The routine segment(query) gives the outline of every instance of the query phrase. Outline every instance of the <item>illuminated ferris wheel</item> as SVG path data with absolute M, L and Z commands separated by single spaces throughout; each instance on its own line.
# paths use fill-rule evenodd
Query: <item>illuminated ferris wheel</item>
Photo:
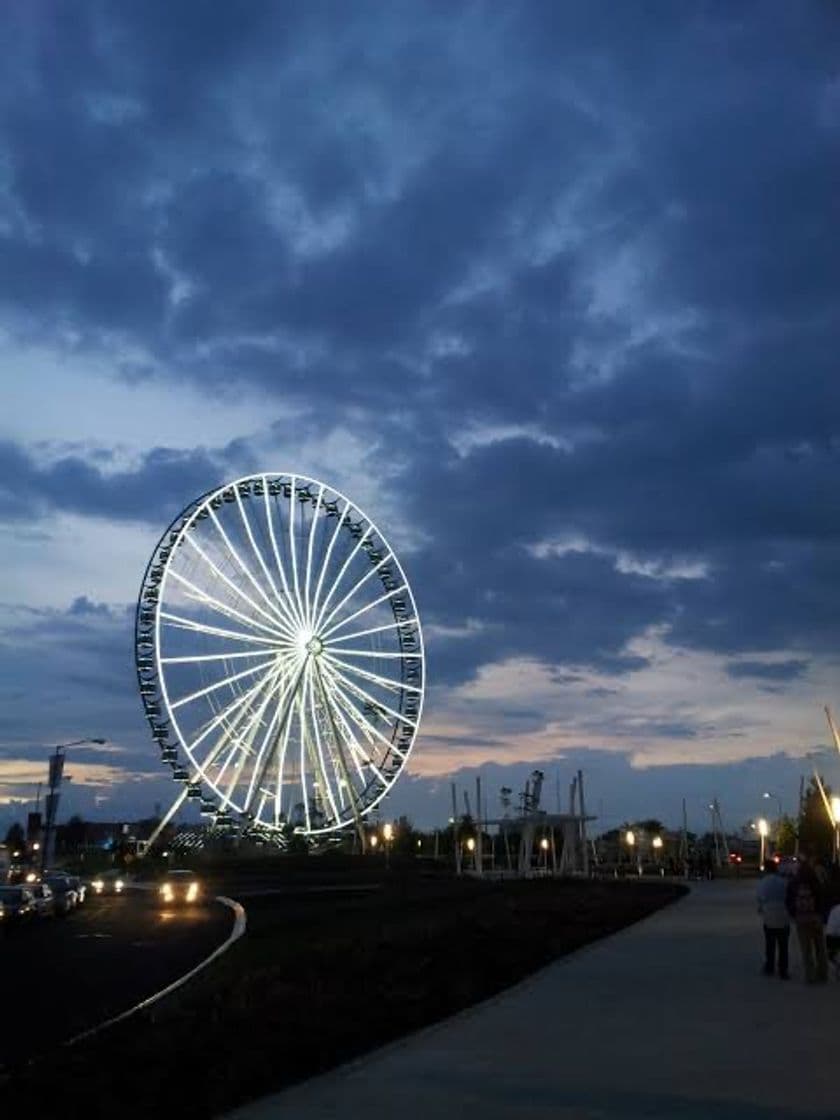
M 172 810 L 189 798 L 199 800 L 201 811 L 220 825 L 239 823 L 247 830 L 323 834 L 356 824 L 387 794 L 405 766 L 419 728 L 424 694 L 424 658 L 421 626 L 411 589 L 398 559 L 377 526 L 344 495 L 321 482 L 292 474 L 259 474 L 228 483 L 192 502 L 165 531 L 147 567 L 138 601 L 135 639 L 137 674 L 144 709 L 163 762 L 184 787 Z

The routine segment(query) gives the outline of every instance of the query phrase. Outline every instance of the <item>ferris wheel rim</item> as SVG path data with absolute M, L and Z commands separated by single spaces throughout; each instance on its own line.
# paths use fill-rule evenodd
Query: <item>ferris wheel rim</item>
M 256 628 L 264 631 L 265 654 L 269 655 L 274 644 L 270 636 L 272 626 L 279 629 L 288 641 L 294 624 L 313 631 L 331 622 L 362 584 L 386 564 L 398 574 L 395 588 L 324 631 L 322 635 L 325 640 L 350 622 L 382 602 L 388 602 L 399 594 L 410 603 L 411 609 L 405 619 L 396 618 L 382 626 L 365 628 L 363 619 L 359 619 L 361 629 L 333 638 L 330 643 L 339 647 L 335 652 L 339 657 L 323 648 L 324 677 L 330 676 L 328 686 L 320 681 L 322 706 L 330 710 L 335 707 L 351 750 L 354 744 L 361 755 L 353 725 L 367 734 L 371 726 L 354 707 L 360 700 L 365 703 L 373 701 L 365 688 L 347 678 L 348 671 L 362 679 L 402 694 L 410 694 L 416 698 L 411 717 L 380 702 L 378 706 L 395 720 L 390 729 L 391 741 L 376 729 L 387 750 L 381 765 L 393 754 L 400 760 L 396 774 L 384 775 L 369 757 L 366 762 L 376 775 L 358 794 L 349 783 L 345 802 L 341 798 L 337 776 L 335 789 L 339 794 L 340 808 L 334 799 L 332 788 L 326 774 L 326 763 L 321 755 L 321 780 L 333 810 L 328 824 L 318 828 L 306 809 L 307 827 L 294 829 L 313 836 L 335 833 L 352 824 L 355 816 L 364 817 L 373 811 L 391 791 L 415 745 L 425 699 L 425 649 L 421 622 L 411 587 L 400 560 L 377 523 L 341 490 L 308 475 L 290 471 L 262 471 L 241 476 L 213 487 L 187 505 L 165 530 L 157 544 L 145 572 L 136 614 L 136 629 L 139 633 L 143 595 L 156 558 L 168 540 L 169 550 L 163 562 L 158 595 L 153 607 L 154 619 L 154 663 L 156 679 L 165 710 L 179 744 L 186 754 L 194 774 L 189 784 L 207 785 L 220 801 L 220 812 L 231 811 L 250 820 L 254 826 L 271 830 L 279 827 L 276 817 L 273 824 L 260 818 L 267 797 L 261 789 L 262 801 L 255 821 L 252 811 L 255 783 L 268 736 L 267 732 L 255 764 L 248 792 L 241 807 L 233 800 L 233 785 L 225 792 L 220 775 L 213 779 L 207 773 L 209 754 L 200 760 L 194 752 L 209 729 L 219 725 L 213 719 L 198 739 L 191 740 L 179 724 L 178 709 L 205 694 L 259 673 L 256 686 L 248 690 L 222 710 L 220 724 L 229 717 L 232 709 L 244 704 L 243 711 L 250 709 L 251 699 L 243 701 L 243 697 L 256 696 L 265 688 L 266 695 L 259 712 L 260 720 L 274 698 L 274 688 L 280 678 L 279 672 L 273 675 L 270 661 L 259 661 L 255 669 L 248 668 L 190 696 L 175 699 L 170 693 L 167 665 L 180 661 L 225 661 L 229 659 L 260 659 L 257 651 L 244 650 L 240 653 L 174 658 L 163 655 L 162 623 L 166 614 L 163 609 L 170 578 L 189 584 L 172 566 L 180 544 L 187 540 L 200 553 L 200 547 L 190 535 L 204 511 L 210 516 L 231 554 L 239 559 L 212 506 L 214 500 L 232 492 L 241 514 L 253 552 L 262 566 L 282 611 L 268 599 L 263 588 L 251 577 L 255 588 L 266 601 L 267 611 L 236 587 L 235 592 L 264 618 L 265 623 L 250 617 L 247 621 L 250 629 Z M 288 501 L 291 548 L 293 593 L 288 594 L 288 604 L 281 600 L 260 550 L 254 541 L 243 507 L 243 498 L 256 499 L 250 488 L 261 482 L 266 504 L 270 485 L 280 485 L 282 494 Z M 319 595 L 328 565 L 321 560 L 315 596 L 311 599 L 312 553 L 316 521 L 325 507 L 323 496 L 328 491 L 331 502 L 343 506 L 335 529 L 330 536 L 330 548 L 334 545 L 350 510 L 367 526 L 362 536 L 346 558 L 341 571 L 319 604 Z M 366 539 L 376 539 L 384 546 L 385 553 L 375 566 L 366 569 L 362 578 L 334 604 L 329 602 L 353 556 L 358 554 Z M 404 678 L 387 677 L 351 663 L 356 655 L 364 658 L 401 657 L 420 667 L 419 685 L 414 685 Z M 401 643 L 404 626 L 416 644 L 410 652 L 383 653 L 369 649 L 354 650 L 341 643 L 381 631 L 392 630 Z M 303 503 L 315 496 L 311 494 L 298 505 L 299 490 L 317 487 L 306 546 L 307 560 L 303 581 L 297 569 L 297 552 L 299 545 L 294 543 L 295 510 L 300 507 L 300 522 L 304 524 Z M 318 732 L 312 679 L 303 682 L 304 693 L 308 690 L 316 741 Z M 331 690 L 339 687 L 339 681 L 353 698 L 349 701 L 344 693 L 345 711 L 339 711 L 340 706 Z M 303 679 L 299 677 L 288 692 L 289 700 L 284 718 L 289 719 L 290 706 Z M 306 798 L 304 750 L 301 744 L 301 784 Z M 397 740 L 406 733 L 400 728 L 411 727 L 411 733 L 406 745 L 398 747 Z M 275 556 L 285 587 L 286 573 L 275 546 Z M 227 604 L 222 614 L 236 615 L 238 611 Z M 252 633 L 247 636 L 249 643 L 259 643 L 260 639 Z M 205 592 L 202 597 L 205 606 L 214 598 Z M 341 735 L 336 733 L 336 750 L 341 751 Z M 263 767 L 261 782 L 271 759 L 269 754 Z M 301 735 L 305 717 L 301 714 Z M 216 567 L 216 573 L 224 578 L 220 570 Z M 249 488 L 243 495 L 242 487 Z M 267 524 L 272 528 L 270 516 Z

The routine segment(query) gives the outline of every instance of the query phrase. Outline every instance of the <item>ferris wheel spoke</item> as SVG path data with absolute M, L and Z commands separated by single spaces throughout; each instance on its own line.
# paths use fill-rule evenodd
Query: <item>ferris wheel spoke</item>
M 249 705 L 251 700 L 264 686 L 272 677 L 273 672 L 269 671 L 249 689 L 214 716 L 195 739 L 190 743 L 185 743 L 186 750 L 193 758 L 193 752 L 198 745 L 233 713 L 243 705 Z
M 247 634 L 213 626 L 166 611 L 160 611 L 158 617 L 178 628 L 203 634 L 223 637 L 238 641 L 280 649 L 283 644 L 280 640 L 264 638 L 253 634 Z
M 319 681 L 326 705 L 328 705 L 332 720 L 336 725 L 341 724 L 341 728 L 348 743 L 355 740 L 354 734 L 346 720 L 333 694 L 329 680 L 325 678 L 324 674 L 320 674 Z M 367 780 L 360 766 L 357 755 L 353 754 L 351 749 L 351 756 L 360 780 L 364 785 Z M 362 754 L 365 761 L 369 761 L 360 749 L 356 743 L 357 752 Z M 339 737 L 337 732 L 337 742 Z
M 249 518 L 248 518 L 238 489 L 236 489 L 236 499 L 245 530 L 252 549 L 275 597 L 274 604 L 275 609 L 279 607 L 286 620 L 285 631 L 293 635 L 295 629 L 294 616 L 290 614 L 288 607 L 274 582 L 273 578 L 260 549 L 255 540 Z
M 344 702 L 347 713 L 369 737 L 368 741 L 373 741 L 370 737 L 377 738 L 390 750 L 394 749 L 392 741 L 377 727 L 366 718 L 363 711 L 358 711 L 357 702 L 361 697 L 353 684 L 337 674 L 333 677 L 333 684 L 337 695 L 341 696 Z M 365 704 L 371 702 L 364 699 Z M 382 707 L 378 703 L 376 707 Z M 395 725 L 392 731 L 397 729 Z
M 417 724 L 403 714 L 383 703 L 365 689 L 351 680 L 338 670 L 333 669 L 336 679 L 344 684 L 346 688 L 358 698 L 370 705 L 378 712 L 387 713 L 394 721 L 395 729 L 401 722 L 415 731 Z
M 343 562 L 338 573 L 328 589 L 316 618 L 315 629 L 319 630 L 323 627 L 325 613 L 332 598 L 343 580 L 344 576 L 354 559 L 358 556 L 364 545 L 373 532 L 373 525 L 369 523 L 367 528 L 362 534 Z
M 422 661 L 424 656 L 418 651 L 385 651 L 370 649 L 346 649 L 342 648 L 340 652 L 344 656 L 359 657 L 375 659 Z
M 298 716 L 300 743 L 300 780 L 304 810 L 305 823 L 307 832 L 311 832 L 311 818 L 307 785 L 307 774 L 305 758 L 306 746 L 306 729 L 302 698 L 298 699 Z
M 364 773 L 359 762 L 359 758 L 365 766 L 369 766 L 379 780 L 387 787 L 388 781 L 376 765 L 370 753 L 360 745 L 348 719 L 352 721 L 364 735 L 366 742 L 372 743 L 373 739 L 356 717 L 356 713 L 346 698 L 335 687 L 334 683 L 322 675 L 322 679 L 325 689 L 330 696 L 334 713 L 344 729 L 356 769 L 362 782 L 366 784 L 371 780 Z
M 319 612 L 318 604 L 325 576 L 328 570 L 333 551 L 350 507 L 350 500 L 345 500 L 344 507 L 340 512 L 336 511 L 336 524 L 328 544 L 325 555 L 322 560 L 312 604 L 312 619 L 317 619 Z
M 334 821 L 338 821 L 341 814 L 335 802 L 332 787 L 326 772 L 326 759 L 322 743 L 315 704 L 313 681 L 314 672 L 310 671 L 308 675 L 308 684 L 309 704 L 315 749 L 313 753 L 313 759 L 317 764 L 320 779 L 319 783 L 331 807 Z M 337 773 L 335 774 L 336 782 L 340 792 L 340 784 Z M 334 772 L 335 770 L 335 760 L 330 756 Z
M 317 659 L 314 664 L 314 676 L 318 686 L 322 709 L 328 721 L 326 740 L 327 752 L 332 762 L 342 812 L 346 809 L 348 800 L 350 809 L 358 825 L 360 821 L 359 799 L 361 794 L 354 786 L 346 758 L 344 740 L 336 719 L 336 713 L 325 686 L 324 677 Z M 360 771 L 360 779 L 364 782 L 364 778 Z
M 281 747 L 278 753 L 277 778 L 275 792 L 274 817 L 274 822 L 275 826 L 279 826 L 280 819 L 282 815 L 282 801 L 284 778 L 284 772 L 285 762 L 291 730 L 292 722 L 290 719 L 287 723 Z
M 264 697 L 251 715 L 247 725 L 234 745 L 217 779 L 220 784 L 223 779 L 225 771 L 237 752 L 238 756 L 234 764 L 233 773 L 229 781 L 225 798 L 227 802 L 231 803 L 237 785 L 242 779 L 242 771 L 248 757 L 253 754 L 253 744 L 263 720 L 264 715 L 276 693 L 276 689 L 282 674 L 282 669 L 272 679 Z M 248 810 L 248 800 L 242 806 L 243 812 Z
M 398 587 L 388 591 L 381 596 L 365 605 L 335 624 L 327 630 L 320 633 L 322 640 L 329 636 L 361 615 L 392 598 L 396 595 L 407 591 L 407 584 L 403 584 Z
M 160 657 L 161 664 L 184 664 L 217 661 L 223 661 L 266 656 L 266 650 L 260 649 L 254 651 L 250 651 L 209 654 L 166 657 Z
M 238 586 L 222 571 L 193 538 L 188 532 L 183 537 L 211 570 L 238 596 L 260 615 L 268 620 L 275 628 L 283 619 L 273 613 L 268 613 L 256 603 L 242 588 Z
M 297 629 L 303 625 L 303 620 L 299 615 L 290 590 L 284 564 L 281 558 L 274 527 L 274 522 L 271 510 L 271 503 L 269 495 L 269 483 L 267 477 L 263 474 L 263 489 L 266 518 L 275 561 L 281 580 L 286 597 L 285 604 L 290 614 L 295 620 Z
M 295 668 L 289 675 L 289 683 L 278 702 L 278 714 L 281 709 L 281 705 L 285 704 L 280 725 L 281 731 L 291 711 L 292 706 L 306 668 L 307 663 L 305 660 L 299 669 Z M 244 810 L 247 811 L 252 797 L 255 785 L 261 785 L 264 778 L 264 773 L 271 756 L 267 756 L 265 765 L 263 765 L 263 757 L 265 753 L 269 737 L 268 732 L 264 738 L 255 762 L 249 787 L 244 804 Z
M 419 620 L 415 616 L 411 618 L 392 622 L 334 638 L 331 642 L 325 643 L 328 647 L 338 642 L 343 642 L 370 635 L 389 631 L 394 629 L 398 630 L 405 627 L 416 626 Z
M 408 684 L 401 680 L 382 676 L 361 668 L 357 665 L 346 662 L 332 654 L 325 654 L 329 662 L 346 670 L 350 674 L 380 685 L 395 692 L 412 692 L 416 694 L 421 694 L 423 690 L 418 686 Z
M 246 578 L 268 606 L 270 615 L 278 621 L 282 621 L 282 617 L 278 612 L 276 602 L 271 600 L 264 588 L 255 577 L 248 566 L 237 551 L 212 507 L 208 506 L 209 516 L 231 555 Z
M 240 706 L 234 718 L 224 727 L 220 736 L 208 752 L 201 765 L 201 769 L 206 773 L 211 766 L 217 765 L 217 759 L 226 746 L 230 746 L 228 755 L 220 771 L 215 777 L 215 784 L 220 784 L 231 758 L 240 747 L 239 740 L 234 740 L 232 746 L 230 741 L 241 727 L 249 714 L 253 723 L 253 714 L 250 701 L 255 699 L 262 687 L 267 687 L 266 695 L 270 696 L 280 670 L 271 675 L 266 676 L 253 694 L 248 702 Z
M 170 703 L 170 709 L 174 710 L 203 697 L 213 692 L 226 687 L 244 678 L 276 665 L 277 661 L 276 657 L 272 657 L 271 660 L 262 663 L 221 679 L 212 684 Z
M 321 507 L 325 487 L 320 483 L 317 495 L 314 501 L 307 546 L 307 554 L 304 595 L 307 613 L 307 622 L 311 628 L 313 623 L 312 607 L 310 597 L 311 582 L 313 559 L 313 546 L 315 533 L 318 522 L 317 512 Z
M 175 570 L 171 570 L 169 575 L 188 589 L 187 596 L 191 599 L 204 605 L 212 607 L 220 613 L 243 623 L 248 627 L 273 634 L 278 637 L 285 636 L 291 636 L 291 631 L 286 627 L 270 626 L 240 612 L 233 607 L 216 598 L 193 583 Z
M 331 609 L 328 615 L 322 618 L 319 624 L 319 628 L 325 628 L 344 606 L 350 600 L 360 591 L 367 581 L 381 569 L 383 565 L 394 559 L 393 554 L 389 552 L 373 566 L 369 568 L 350 590 L 343 597 L 340 602 Z
M 300 594 L 299 573 L 297 559 L 297 542 L 295 537 L 296 475 L 291 475 L 291 492 L 289 510 L 289 545 L 292 567 L 294 592 L 299 615 L 306 626 L 307 614 Z M 302 509 L 301 510 L 301 520 L 303 520 Z

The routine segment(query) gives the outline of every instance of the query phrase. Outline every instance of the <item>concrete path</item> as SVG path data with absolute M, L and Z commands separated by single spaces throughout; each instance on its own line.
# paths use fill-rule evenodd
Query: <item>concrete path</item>
M 446 1120 L 468 1116 L 477 1120 L 633 1120 L 652 1117 L 679 1120 L 774 1120 L 840 1116 L 840 985 L 807 986 L 803 983 L 794 934 L 791 939 L 792 979 L 786 983 L 759 975 L 763 939 L 753 903 L 755 881 L 699 883 L 686 899 L 639 924 L 560 961 L 509 992 L 326 1075 L 235 1112 L 236 1120 L 332 1120 L 367 1116 L 392 1120 Z

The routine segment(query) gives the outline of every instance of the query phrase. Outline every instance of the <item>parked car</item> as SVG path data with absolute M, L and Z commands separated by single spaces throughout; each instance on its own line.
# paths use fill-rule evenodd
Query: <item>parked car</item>
M 0 900 L 3 904 L 4 914 L 4 924 L 11 925 L 35 916 L 36 910 L 31 889 L 23 886 L 0 886 Z
M 49 917 L 54 916 L 56 909 L 56 905 L 55 896 L 52 889 L 48 883 L 44 882 L 31 884 L 31 890 L 37 915 L 41 917 Z
M 68 878 L 63 875 L 52 873 L 45 876 L 43 882 L 47 884 L 53 892 L 55 909 L 56 914 L 67 915 L 77 906 L 77 895 Z
M 159 886 L 159 896 L 164 904 L 190 904 L 199 901 L 201 894 L 201 885 L 196 875 L 193 871 L 181 869 L 174 869 L 166 872 Z
M 106 894 L 119 895 L 124 892 L 126 885 L 126 879 L 122 873 L 115 871 L 106 871 L 91 881 L 91 887 L 95 895 L 102 895 Z

